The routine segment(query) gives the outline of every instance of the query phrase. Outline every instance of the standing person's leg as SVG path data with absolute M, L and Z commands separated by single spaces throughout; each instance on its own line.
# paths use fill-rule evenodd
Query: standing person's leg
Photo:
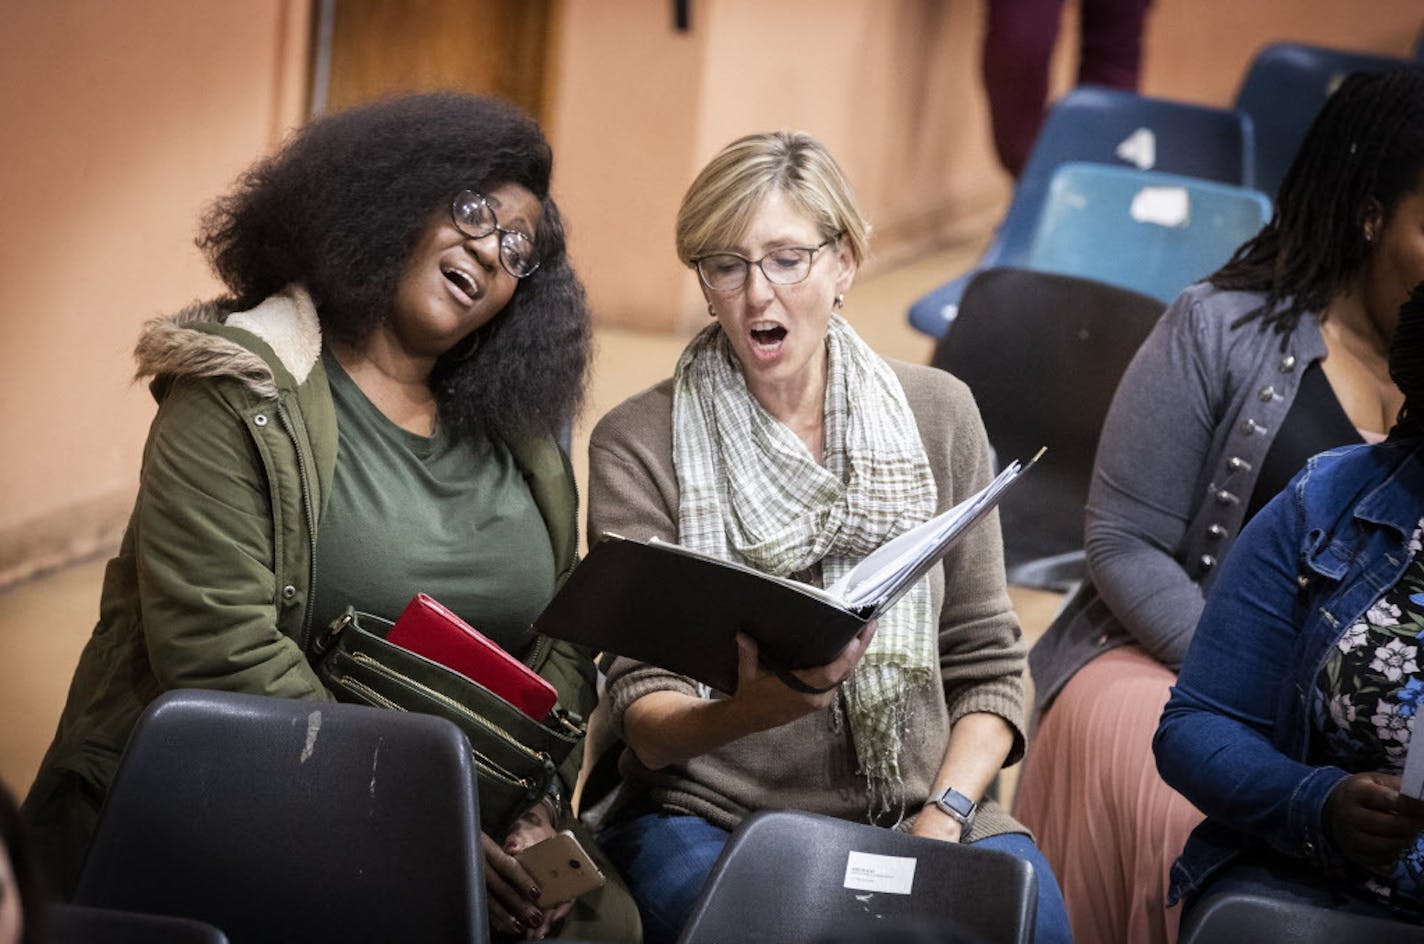
M 1032 868 L 1037 881 L 1036 917 L 1034 939 L 1039 944 L 1070 944 L 1073 940 L 1069 925 L 1066 908 L 1058 883 L 1048 862 L 1030 837 L 1021 833 L 1008 833 L 987 837 L 972 844 L 977 848 L 993 849 L 1009 853 L 1028 862 Z
M 687 921 L 710 872 L 729 837 L 729 832 L 714 826 L 699 817 L 650 813 L 614 823 L 599 835 L 598 840 L 604 852 L 623 876 L 636 903 L 642 920 L 644 944 L 673 944 Z
M 1047 94 L 1050 63 L 1061 20 L 1062 0 L 987 0 L 986 23 L 982 53 L 982 74 L 988 100 L 995 146 L 1001 164 L 1017 178 L 1021 173 L 1042 122 Z
M 1146 17 L 1151 0 L 1081 0 L 1080 56 L 1078 78 L 1080 84 L 1097 84 L 1133 91 L 1138 88 L 1141 68 L 1142 40 Z

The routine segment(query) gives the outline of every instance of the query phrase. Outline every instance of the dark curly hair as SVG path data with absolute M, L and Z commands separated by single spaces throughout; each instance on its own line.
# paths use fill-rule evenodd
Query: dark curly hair
M 1424 70 L 1405 66 L 1382 73 L 1350 75 L 1331 96 L 1311 126 L 1281 185 L 1272 220 L 1208 280 L 1219 289 L 1264 292 L 1264 303 L 1235 322 L 1237 326 L 1256 319 L 1283 335 L 1283 345 L 1304 312 L 1323 311 L 1333 297 L 1346 288 L 1371 251 L 1361 227 L 1372 200 L 1377 202 L 1387 222 L 1401 198 L 1419 185 L 1424 167 Z
M 403 267 L 432 215 L 463 189 L 487 191 L 503 183 L 522 184 L 542 202 L 543 213 L 534 239 L 541 263 L 536 272 L 521 280 L 505 310 L 439 359 L 429 381 L 443 419 L 462 432 L 488 431 L 515 435 L 557 431 L 571 422 L 582 401 L 590 348 L 589 317 L 583 290 L 568 261 L 561 215 L 548 192 L 553 154 L 534 119 L 506 102 L 451 91 L 398 97 L 317 118 L 293 134 L 276 154 L 255 164 L 206 212 L 197 243 L 231 293 L 230 303 L 238 309 L 251 307 L 294 282 L 311 292 L 324 332 L 347 343 L 359 344 L 389 313 Z

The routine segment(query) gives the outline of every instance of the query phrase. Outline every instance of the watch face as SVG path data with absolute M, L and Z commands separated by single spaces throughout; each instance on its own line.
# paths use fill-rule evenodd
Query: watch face
M 947 788 L 941 796 L 939 802 L 944 806 L 956 813 L 961 817 L 967 817 L 973 812 L 975 804 L 966 797 L 951 788 Z

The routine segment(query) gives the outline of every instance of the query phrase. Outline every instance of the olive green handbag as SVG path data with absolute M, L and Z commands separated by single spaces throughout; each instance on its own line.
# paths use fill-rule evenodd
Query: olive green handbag
M 384 640 L 393 625 L 390 621 L 348 608 L 313 645 L 313 662 L 323 682 L 338 700 L 397 710 L 411 711 L 444 717 L 462 728 L 471 745 L 476 765 L 482 830 L 501 840 L 514 821 L 549 792 L 556 779 L 557 768 L 585 735 L 586 725 L 581 717 L 558 707 L 541 723 L 478 683 L 446 667 Z M 539 636 L 526 663 L 537 670 L 549 650 L 549 639 Z

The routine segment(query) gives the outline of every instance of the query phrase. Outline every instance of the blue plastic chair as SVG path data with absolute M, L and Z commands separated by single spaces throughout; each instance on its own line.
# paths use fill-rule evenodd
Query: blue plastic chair
M 1279 43 L 1266 46 L 1254 57 L 1236 97 L 1235 107 L 1250 116 L 1254 124 L 1256 141 L 1254 164 L 1256 188 L 1274 197 L 1312 122 L 1341 80 L 1352 72 L 1378 72 L 1406 64 L 1400 59 L 1291 43 Z
M 1238 246 L 1259 231 L 1271 216 L 1271 203 L 1260 191 L 1179 176 L 1082 163 L 1069 163 L 1054 172 L 1045 206 L 1033 235 L 1025 263 L 1027 268 L 1087 278 L 1126 288 L 1168 302 L 1189 285 L 1204 278 L 1227 261 Z
M 1233 111 L 1147 97 L 1119 90 L 1084 85 L 1068 93 L 1049 111 L 1004 218 L 990 246 L 972 270 L 928 293 L 911 306 L 909 320 L 919 332 L 942 338 L 954 316 L 963 291 L 974 272 L 994 266 L 1022 266 L 1054 170 L 1064 162 L 1081 161 L 1161 171 L 1234 184 L 1251 185 L 1253 136 L 1249 117 Z

